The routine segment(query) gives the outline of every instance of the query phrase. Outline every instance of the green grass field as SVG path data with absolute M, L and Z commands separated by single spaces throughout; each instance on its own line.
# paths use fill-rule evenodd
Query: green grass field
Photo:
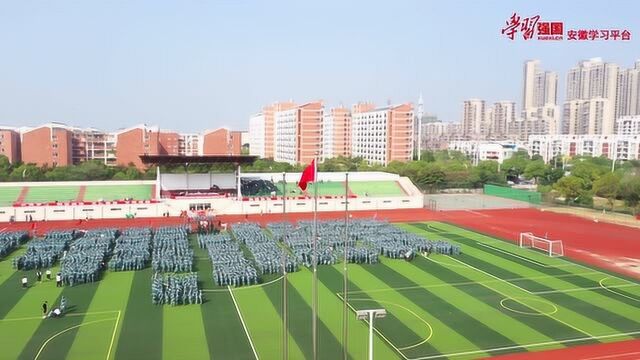
M 29 188 L 24 201 L 28 203 L 48 202 L 55 201 L 72 201 L 76 200 L 81 186 L 34 186 Z
M 87 185 L 84 197 L 84 201 L 97 201 L 101 199 L 107 201 L 120 200 L 126 198 L 132 198 L 136 200 L 147 200 L 151 199 L 151 185 L 102 185 L 98 186 Z
M 350 193 L 359 196 L 369 196 L 373 197 L 394 196 L 403 196 L 405 193 L 396 181 L 362 181 L 360 182 L 350 182 L 349 187 Z M 343 196 L 345 192 L 344 186 L 344 182 L 325 182 L 317 184 L 318 188 L 318 195 L 325 196 Z M 290 196 L 297 196 L 302 194 L 302 191 L 298 188 L 296 184 L 287 184 L 287 194 Z M 310 195 L 314 194 L 316 184 L 311 183 L 308 187 L 306 192 Z M 282 194 L 283 190 L 283 186 L 281 182 L 276 184 L 278 191 L 278 195 Z
M 17 199 L 20 193 L 22 188 L 20 187 L 0 187 L 0 206 L 11 206 Z
M 453 257 L 434 255 L 409 262 L 383 258 L 381 263 L 373 265 L 349 265 L 349 304 L 354 309 L 383 307 L 389 312 L 388 317 L 376 321 L 375 352 L 377 359 L 400 359 L 477 358 L 509 352 L 535 351 L 581 344 L 616 341 L 640 337 L 640 282 L 526 249 L 486 236 L 441 223 L 398 224 L 411 232 L 460 244 L 464 255 Z M 272 278 L 258 286 L 231 289 L 215 287 L 211 277 L 212 266 L 204 250 L 198 249 L 191 238 L 205 295 L 205 304 L 176 307 L 151 305 L 151 270 L 118 273 L 108 272 L 99 283 L 59 289 L 53 282 L 43 282 L 23 291 L 18 284 L 22 273 L 11 269 L 11 258 L 25 250 L 24 246 L 0 263 L 0 359 L 254 359 L 276 359 L 281 357 L 282 311 L 282 279 Z M 319 358 L 324 359 L 342 358 L 342 264 L 319 267 Z M 291 359 L 310 358 L 312 349 L 311 328 L 311 273 L 304 269 L 288 276 L 289 353 Z M 368 326 L 350 312 L 348 350 L 352 359 L 366 358 Z M 62 294 L 68 298 L 71 311 L 64 318 L 43 320 L 39 317 L 41 301 L 55 302 Z

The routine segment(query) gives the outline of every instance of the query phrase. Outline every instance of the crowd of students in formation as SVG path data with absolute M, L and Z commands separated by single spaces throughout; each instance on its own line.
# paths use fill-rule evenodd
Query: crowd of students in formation
M 115 240 L 115 245 L 112 256 L 108 264 L 109 269 L 116 271 L 125 271 L 140 270 L 144 268 L 148 265 L 151 258 L 151 247 L 152 233 L 150 228 L 131 228 L 123 231 L 120 237 Z
M 193 263 L 193 250 L 190 248 L 187 236 L 188 233 L 186 227 L 163 227 L 156 230 L 153 239 L 152 262 L 152 267 L 155 272 L 188 272 L 192 271 Z
M 174 306 L 179 305 L 198 304 L 202 304 L 202 292 L 198 287 L 198 279 L 196 273 L 187 273 L 177 274 L 173 273 L 165 274 L 160 274 L 156 273 L 153 277 L 152 282 L 152 303 L 158 305 L 166 304 Z
M 0 259 L 4 257 L 17 248 L 21 244 L 28 239 L 28 233 L 25 231 L 6 231 L 2 230 L 0 233 Z
M 42 269 L 46 269 L 45 276 L 47 281 L 52 280 L 52 268 L 56 261 L 61 260 L 60 270 L 55 276 L 56 286 L 73 285 L 96 281 L 107 266 L 115 271 L 141 270 L 150 264 L 154 272 L 152 280 L 152 303 L 157 304 L 183 305 L 202 303 L 202 291 L 198 288 L 197 274 L 192 272 L 194 255 L 188 240 L 188 228 L 183 226 L 158 228 L 155 232 L 148 228 L 134 228 L 125 230 L 121 233 L 115 229 L 99 229 L 84 231 L 51 231 L 43 238 L 30 241 L 24 255 L 16 257 L 13 262 L 14 267 L 21 270 L 36 269 L 35 276 L 37 282 L 43 281 Z M 259 283 L 261 275 L 279 273 L 297 271 L 299 266 L 313 266 L 312 254 L 314 229 L 311 221 L 302 221 L 295 225 L 284 223 L 274 223 L 267 225 L 270 235 L 254 223 L 238 223 L 231 226 L 230 232 L 219 234 L 200 232 L 197 239 L 200 247 L 206 249 L 213 266 L 213 279 L 218 286 L 245 286 Z M 408 232 L 382 221 L 372 220 L 352 220 L 346 233 L 344 221 L 319 222 L 317 233 L 317 265 L 330 265 L 343 261 L 345 248 L 345 234 L 348 233 L 346 258 L 349 263 L 371 264 L 379 262 L 379 256 L 411 260 L 417 254 L 436 254 L 457 255 L 461 253 L 460 247 L 442 240 L 430 240 Z M 27 238 L 26 232 L 0 233 L 0 257 L 11 251 Z M 20 280 L 24 288 L 29 288 L 29 279 L 26 273 Z M 65 302 L 57 308 L 57 316 L 64 312 Z M 253 261 L 245 257 L 242 246 L 249 251 Z M 45 308 L 44 314 L 51 316 Z
M 64 284 L 74 286 L 74 285 L 98 281 L 101 272 L 106 268 L 105 260 L 111 255 L 115 239 L 119 234 L 118 229 L 95 229 L 86 231 L 76 240 L 70 243 L 69 249 L 68 253 L 64 256 L 61 262 L 61 271 Z
M 213 266 L 213 271 L 212 275 L 215 282 L 218 286 L 237 286 L 257 284 L 259 280 L 258 273 L 252 263 L 244 257 L 238 242 L 232 239 L 229 234 L 219 234 L 217 235 L 209 234 L 207 235 L 198 235 L 198 240 L 200 247 L 206 249 Z
M 231 230 L 237 240 L 244 244 L 251 253 L 254 259 L 260 274 L 267 274 L 282 273 L 283 269 L 283 259 L 286 272 L 292 272 L 297 271 L 297 263 L 294 257 L 290 254 L 282 247 L 278 245 L 275 239 L 266 235 L 258 224 L 254 223 L 238 223 L 232 225 Z
M 66 230 L 64 231 L 51 231 L 46 234 L 44 238 L 36 238 L 29 242 L 25 254 L 13 259 L 13 267 L 20 270 L 25 270 L 49 268 L 53 266 L 55 262 L 60 259 L 70 244 L 79 234 L 72 230 Z

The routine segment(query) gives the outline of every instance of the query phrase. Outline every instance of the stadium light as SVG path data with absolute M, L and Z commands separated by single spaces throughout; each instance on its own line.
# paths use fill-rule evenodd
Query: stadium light
M 380 319 L 386 317 L 387 313 L 385 309 L 366 309 L 362 310 L 356 310 L 356 316 L 358 320 L 368 320 L 369 324 L 369 355 L 368 359 L 373 360 L 373 323 L 374 319 Z

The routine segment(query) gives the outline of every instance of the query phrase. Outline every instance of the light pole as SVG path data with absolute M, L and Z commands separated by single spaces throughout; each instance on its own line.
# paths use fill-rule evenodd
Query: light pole
M 386 317 L 387 313 L 385 309 L 366 309 L 364 310 L 357 310 L 356 315 L 358 320 L 368 320 L 369 324 L 369 352 L 368 350 L 369 355 L 368 359 L 373 360 L 373 323 L 374 319 L 380 319 Z

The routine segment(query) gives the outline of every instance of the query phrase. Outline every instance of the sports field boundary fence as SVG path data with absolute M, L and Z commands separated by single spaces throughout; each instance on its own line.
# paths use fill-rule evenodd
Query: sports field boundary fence
M 516 189 L 510 187 L 493 185 L 491 184 L 484 184 L 484 194 L 489 195 L 517 200 L 526 202 L 537 205 L 541 204 L 541 193 L 536 191 L 532 191 Z

